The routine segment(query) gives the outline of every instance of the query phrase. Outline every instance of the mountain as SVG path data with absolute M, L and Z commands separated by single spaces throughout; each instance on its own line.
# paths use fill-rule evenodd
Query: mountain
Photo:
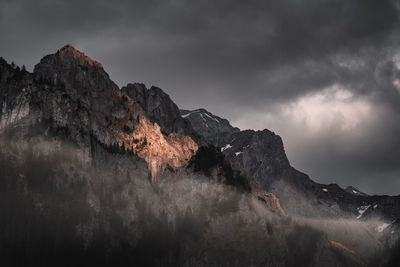
M 198 147 L 196 143 L 189 137 L 177 134 L 163 135 L 158 125 L 152 123 L 147 117 L 141 106 L 119 90 L 116 84 L 112 82 L 100 63 L 96 62 L 70 46 L 65 46 L 56 53 L 45 57 L 36 65 L 32 74 L 24 73 L 21 79 L 22 83 L 15 89 L 9 86 L 16 82 L 4 76 L 1 87 L 9 90 L 2 92 L 3 98 L 1 120 L 2 128 L 23 119 L 33 121 L 47 121 L 52 129 L 59 131 L 65 130 L 69 138 L 81 146 L 89 149 L 90 143 L 90 138 L 94 138 L 106 146 L 120 146 L 137 154 L 149 164 L 153 178 L 168 166 L 175 168 L 183 166 L 195 153 Z M 11 75 L 16 75 L 17 70 L 13 70 Z
M 74 266 L 78 265 L 137 266 L 299 266 L 364 266 L 371 256 L 382 250 L 386 235 L 390 234 L 394 245 L 396 241 L 397 222 L 381 221 L 398 217 L 398 198 L 385 196 L 367 196 L 349 193 L 335 185 L 324 185 L 313 182 L 309 177 L 290 166 L 281 138 L 271 131 L 240 131 L 227 121 L 203 109 L 183 111 L 159 88 L 153 86 L 148 89 L 142 84 L 134 83 L 120 89 L 110 78 L 101 64 L 71 46 L 66 46 L 56 52 L 42 58 L 31 73 L 0 60 L 0 216 L 0 255 L 5 266 Z
M 219 147 L 229 160 L 257 182 L 264 190 L 275 194 L 279 199 L 283 209 L 298 216 L 315 217 L 352 218 L 359 219 L 370 218 L 378 218 L 390 223 L 400 218 L 400 197 L 380 196 L 369 196 L 352 187 L 344 189 L 335 184 L 325 185 L 314 182 L 309 176 L 297 170 L 291 166 L 285 152 L 282 140 L 278 135 L 266 129 L 262 131 L 246 130 L 242 131 L 230 125 L 228 121 L 212 114 L 204 109 L 197 109 L 192 111 L 185 110 L 181 111 L 182 116 L 190 121 L 195 129 L 204 136 L 207 142 Z M 369 206 L 368 212 L 364 213 L 365 208 Z M 224 122 L 223 126 L 216 121 Z M 218 118 L 217 121 L 211 118 Z

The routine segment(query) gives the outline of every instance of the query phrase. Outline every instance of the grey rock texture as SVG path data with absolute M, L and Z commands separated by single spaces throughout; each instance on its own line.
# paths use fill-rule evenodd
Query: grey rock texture
M 101 123 L 96 114 L 102 113 L 111 116 L 119 112 L 115 108 L 115 103 L 119 96 L 116 95 L 118 88 L 116 84 L 111 81 L 108 75 L 99 63 L 87 57 L 82 53 L 69 46 L 65 46 L 56 53 L 44 57 L 35 67 L 33 73 L 35 84 L 35 90 L 33 93 L 33 101 L 34 109 L 41 113 L 41 119 L 51 122 L 53 128 L 68 128 L 70 138 L 79 143 L 88 144 L 88 138 L 91 132 L 102 142 L 107 145 L 117 143 L 117 140 L 107 128 L 101 127 Z M 144 116 L 137 109 L 138 115 Z
M 229 121 L 212 114 L 204 109 L 197 109 L 192 111 L 184 110 L 180 111 L 182 117 L 190 121 L 195 131 L 196 131 L 202 136 L 203 136 L 207 143 L 212 144 L 217 147 L 223 146 L 224 145 L 231 140 L 233 134 L 239 132 L 239 129 L 230 125 Z
M 30 112 L 30 101 L 32 88 L 33 78 L 31 74 L 14 66 L 9 65 L 4 59 L 0 58 L 0 129 L 1 129 L 15 122 L 28 116 Z
M 266 188 L 275 180 L 283 179 L 287 174 L 291 167 L 285 153 L 281 138 L 268 130 L 259 131 L 245 130 L 232 134 L 230 142 L 220 149 L 230 160 L 243 169 L 263 187 Z

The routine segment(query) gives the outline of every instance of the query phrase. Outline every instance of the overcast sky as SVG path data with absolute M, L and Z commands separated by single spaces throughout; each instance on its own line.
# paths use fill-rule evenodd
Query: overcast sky
M 342 186 L 353 185 L 368 193 L 387 194 L 400 194 L 400 22 L 400 1 L 352 0 L 331 1 L 319 0 L 263 1 L 215 0 L 194 1 L 174 0 L 113 1 L 107 0 L 86 1 L 78 0 L 0 0 L 0 56 L 19 65 L 26 65 L 29 71 L 45 55 L 54 52 L 66 44 L 71 44 L 91 57 L 101 62 L 114 81 L 121 86 L 129 82 L 144 82 L 147 86 L 156 85 L 165 90 L 180 107 L 188 109 L 203 107 L 219 116 L 228 118 L 234 125 L 242 129 L 269 129 L 282 136 L 289 159 L 296 168 L 307 173 L 316 181 L 326 183 L 337 183 Z

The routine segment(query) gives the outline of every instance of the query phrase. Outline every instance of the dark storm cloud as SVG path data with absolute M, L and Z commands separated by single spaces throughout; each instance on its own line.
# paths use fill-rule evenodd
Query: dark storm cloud
M 301 169 L 305 170 L 325 182 L 355 183 L 372 192 L 380 177 L 389 177 L 385 181 L 392 184 L 400 178 L 400 143 L 396 137 L 400 132 L 399 126 L 400 57 L 396 63 L 395 56 L 399 53 L 399 1 L 360 0 L 356 1 L 315 0 L 303 1 L 183 1 L 174 0 L 166 1 L 114 1 L 98 0 L 94 1 L 0 0 L 0 54 L 8 60 L 32 69 L 43 55 L 53 52 L 67 43 L 74 45 L 102 63 L 114 81 L 121 86 L 134 81 L 160 86 L 183 108 L 204 107 L 237 123 L 239 127 L 270 128 L 283 136 L 290 159 Z M 311 133 L 301 128 L 306 126 L 293 119 L 295 112 L 289 115 L 283 111 L 305 97 L 321 92 L 333 86 L 340 86 L 352 93 L 351 101 L 365 100 L 370 112 L 355 129 L 345 132 L 338 130 L 349 118 L 335 120 L 335 124 L 325 125 L 325 130 Z M 395 193 L 389 186 L 378 191 Z M 266 115 L 275 119 L 265 119 Z

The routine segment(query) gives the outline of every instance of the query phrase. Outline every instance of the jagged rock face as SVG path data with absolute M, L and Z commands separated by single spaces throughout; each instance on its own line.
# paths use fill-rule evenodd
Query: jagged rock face
M 25 71 L 18 68 L 15 68 L 7 63 L 4 59 L 0 58 L 0 130 L 13 123 L 25 117 L 29 114 L 30 110 L 29 100 L 32 83 L 32 75 Z
M 198 109 L 191 111 L 185 110 L 181 110 L 181 116 L 186 119 L 190 121 L 193 127 L 196 132 L 203 136 L 207 143 L 212 144 L 217 147 L 221 147 L 228 143 L 231 139 L 233 134 L 238 132 L 241 130 L 230 125 L 229 121 L 214 115 L 204 109 Z
M 159 126 L 149 120 L 140 105 L 136 103 L 128 96 L 119 90 L 116 84 L 112 82 L 100 63 L 96 62 L 70 46 L 66 46 L 56 53 L 45 57 L 35 67 L 33 74 L 34 79 L 29 91 L 29 97 L 25 100 L 22 88 L 13 99 L 24 99 L 24 101 L 19 101 L 20 106 L 15 107 L 9 104 L 10 109 L 5 109 L 1 116 L 2 121 L 10 121 L 8 114 L 13 114 L 14 110 L 25 110 L 23 105 L 29 104 L 29 109 L 16 117 L 21 117 L 27 113 L 36 120 L 49 122 L 52 128 L 64 131 L 69 139 L 83 147 L 87 147 L 88 154 L 92 136 L 106 146 L 110 147 L 116 144 L 130 150 L 146 160 L 153 177 L 167 167 L 178 168 L 187 163 L 197 150 L 197 144 L 189 137 L 176 134 L 165 136 L 161 133 Z M 6 84 L 2 89 L 2 95 L 14 89 Z M 15 121 L 14 114 L 11 119 Z M 22 84 L 18 86 L 24 88 Z M 12 100 L 7 100 L 6 104 Z
M 189 136 L 199 145 L 206 144 L 202 138 L 192 127 L 189 121 L 181 117 L 179 109 L 175 103 L 170 98 L 167 94 L 163 92 L 160 88 L 153 86 L 148 90 L 145 85 L 140 83 L 135 83 L 133 84 L 129 84 L 121 89 L 125 93 L 129 96 L 143 108 L 147 116 L 152 122 L 156 122 L 160 127 L 162 132 L 166 135 L 173 133 Z
M 33 74 L 36 83 L 35 90 L 33 94 L 33 103 L 34 107 L 40 114 L 43 120 L 51 121 L 53 128 L 64 128 L 68 129 L 70 137 L 75 141 L 83 145 L 88 144 L 88 139 L 91 132 L 104 144 L 109 145 L 118 142 L 114 135 L 106 128 L 102 127 L 99 118 L 101 113 L 110 116 L 110 122 L 119 112 L 123 113 L 127 107 L 121 105 L 117 106 L 118 102 L 121 98 L 117 85 L 111 81 L 108 75 L 99 63 L 87 57 L 82 53 L 70 46 L 66 46 L 56 53 L 46 56 L 35 66 Z M 137 107 L 133 112 L 141 112 Z
M 230 142 L 221 148 L 222 152 L 234 163 L 242 168 L 264 188 L 266 188 L 272 181 L 282 179 L 286 176 L 290 166 L 289 162 L 286 156 L 281 138 L 268 130 L 258 131 L 246 130 L 233 134 Z
M 192 124 L 194 129 L 204 136 L 207 142 L 221 148 L 221 152 L 223 152 L 231 162 L 243 169 L 249 176 L 253 178 L 265 189 L 271 182 L 285 178 L 291 170 L 291 167 L 285 153 L 281 137 L 268 130 L 258 131 L 248 130 L 242 131 L 230 125 L 229 121 L 214 115 L 203 109 L 198 110 L 190 111 L 181 110 L 182 117 L 187 118 Z

